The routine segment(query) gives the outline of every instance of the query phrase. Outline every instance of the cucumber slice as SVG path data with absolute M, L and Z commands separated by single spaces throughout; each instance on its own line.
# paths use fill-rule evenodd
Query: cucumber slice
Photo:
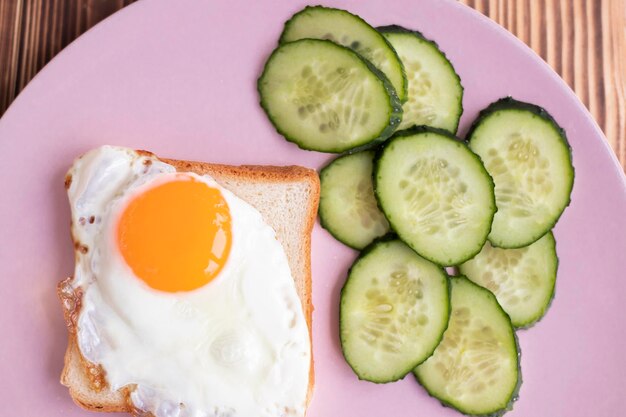
M 456 133 L 463 110 L 462 104 L 463 90 L 459 76 L 455 71 L 451 63 L 435 42 L 427 39 L 421 33 L 408 30 L 396 25 L 377 28 L 395 49 L 403 64 L 408 82 L 408 95 L 407 100 L 403 105 L 403 119 L 398 129 L 405 129 L 415 125 L 424 125 L 444 129 Z
M 343 243 L 355 249 L 362 249 L 375 239 L 384 235 L 389 231 L 389 224 L 379 209 L 373 192 L 372 177 L 374 151 L 363 151 L 356 153 L 342 156 L 334 160 L 320 172 L 321 187 L 319 213 L 321 225 L 337 239 Z
M 498 208 L 489 237 L 490 242 L 495 246 L 505 248 L 516 248 L 526 246 L 539 239 L 553 227 L 569 203 L 574 179 L 571 151 L 564 132 L 550 115 L 543 109 L 534 105 L 517 101 L 509 97 L 495 102 L 482 111 L 470 130 L 468 137 L 470 148 L 480 156 L 495 182 L 496 203 Z
M 280 39 L 280 44 L 306 38 L 330 40 L 352 49 L 365 58 L 386 75 L 394 87 L 401 101 L 405 101 L 407 96 L 407 82 L 402 64 L 396 52 L 382 35 L 360 17 L 344 10 L 319 6 L 307 6 L 287 21 Z
M 429 359 L 416 368 L 414 372 L 418 380 L 430 395 L 440 400 L 444 405 L 452 407 L 467 415 L 482 415 L 499 414 L 511 408 L 519 390 L 521 379 L 519 367 L 519 352 L 516 336 L 508 316 L 499 305 L 492 293 L 468 280 L 464 277 L 452 277 L 450 281 L 451 289 L 451 313 L 449 325 L 440 344 Z
M 516 249 L 505 249 L 495 248 L 487 242 L 480 253 L 470 260 L 459 266 L 459 271 L 469 279 L 494 293 L 499 303 L 510 317 L 513 324 L 517 328 L 528 327 L 536 322 L 545 314 L 553 297 L 558 263 L 555 240 L 552 233 L 549 232 L 540 239 L 527 247 Z
M 382 74 L 369 63 L 350 49 L 325 40 L 306 39 L 279 46 L 269 58 L 258 83 L 262 107 L 277 130 L 288 140 L 305 149 L 327 152 L 342 152 L 352 148 L 387 139 L 394 131 L 401 119 L 401 105 L 391 85 Z
M 391 382 L 402 378 L 416 366 L 430 356 L 440 341 L 448 322 L 449 314 L 449 293 L 447 276 L 442 268 L 422 258 L 400 241 L 391 237 L 374 243 L 363 251 L 351 268 L 346 282 L 341 292 L 340 311 L 340 336 L 343 353 L 348 363 L 360 379 L 381 383 Z
M 486 240 L 496 208 L 495 204 L 493 183 L 478 157 L 468 149 L 466 145 L 445 131 L 423 127 L 419 127 L 398 134 L 386 143 L 375 161 L 374 176 L 375 195 L 392 228 L 406 243 L 423 257 L 441 265 L 454 265 L 465 261 L 480 251 Z

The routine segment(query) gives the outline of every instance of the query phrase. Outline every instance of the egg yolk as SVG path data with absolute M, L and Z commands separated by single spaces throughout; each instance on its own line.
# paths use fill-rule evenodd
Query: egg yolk
M 154 289 L 168 292 L 191 291 L 207 284 L 217 276 L 227 260 L 231 246 L 231 218 L 228 206 L 219 190 L 193 178 L 179 176 L 176 180 L 164 183 L 149 189 L 132 199 L 122 212 L 117 227 L 117 242 L 121 253 L 125 261 L 137 277 Z

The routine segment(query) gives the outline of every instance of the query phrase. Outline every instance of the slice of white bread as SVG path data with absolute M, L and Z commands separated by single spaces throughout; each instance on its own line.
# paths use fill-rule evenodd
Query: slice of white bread
M 285 250 L 310 333 L 312 332 L 311 269 L 310 265 L 311 231 L 316 218 L 319 196 L 319 178 L 314 170 L 296 166 L 275 167 L 271 166 L 231 166 L 185 161 L 162 159 L 162 161 L 172 165 L 180 172 L 193 172 L 200 175 L 208 174 L 224 187 L 256 208 L 262 215 L 264 219 L 276 232 L 277 237 Z M 75 403 L 88 410 L 108 412 L 129 412 L 139 414 L 130 401 L 129 396 L 134 387 L 129 386 L 115 392 L 108 388 L 103 370 L 99 366 L 89 363 L 82 355 L 77 345 L 75 324 L 80 308 L 82 293 L 73 291 L 69 277 L 58 285 L 58 295 L 62 303 L 68 331 L 68 344 L 65 356 L 65 364 L 61 377 L 61 383 L 69 388 L 70 394 Z M 313 357 L 311 363 L 307 401 L 310 400 L 314 384 Z M 66 185 L 71 178 L 66 178 Z M 143 150 L 138 152 L 149 154 Z

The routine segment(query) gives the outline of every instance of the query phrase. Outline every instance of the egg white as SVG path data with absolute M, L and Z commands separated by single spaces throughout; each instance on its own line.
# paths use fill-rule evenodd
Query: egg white
M 78 250 L 73 285 L 83 291 L 82 307 L 79 315 L 77 337 L 80 350 L 86 359 L 103 367 L 107 382 L 113 390 L 132 384 L 137 384 L 130 401 L 139 409 L 151 412 L 157 417 L 216 416 L 244 417 L 259 416 L 304 416 L 309 379 L 310 349 L 308 329 L 284 251 L 271 227 L 264 222 L 259 212 L 208 177 L 188 174 L 220 190 L 229 207 L 232 221 L 232 245 L 228 261 L 218 276 L 204 287 L 188 292 L 170 293 L 153 290 L 133 274 L 118 250 L 115 237 L 116 221 L 128 201 L 147 188 L 176 178 L 175 168 L 149 155 L 141 155 L 130 149 L 106 146 L 91 151 L 76 161 L 70 170 L 72 179 L 68 192 L 72 213 L 72 234 L 84 249 Z

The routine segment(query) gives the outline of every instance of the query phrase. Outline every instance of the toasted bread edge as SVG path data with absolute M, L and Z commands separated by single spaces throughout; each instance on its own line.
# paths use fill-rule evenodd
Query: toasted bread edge
M 315 379 L 312 346 L 312 315 L 313 311 L 311 269 L 311 234 L 316 218 L 320 192 L 319 177 L 314 170 L 298 166 L 266 166 L 248 165 L 236 166 L 159 158 L 164 162 L 173 166 L 180 172 L 191 172 L 201 175 L 210 175 L 219 183 L 228 180 L 236 180 L 252 182 L 259 182 L 263 184 L 306 183 L 310 189 L 310 193 L 306 213 L 306 227 L 301 236 L 304 250 L 300 255 L 304 261 L 306 274 L 304 278 L 305 297 L 300 297 L 311 340 L 311 364 L 309 376 L 309 386 L 307 396 L 307 404 L 311 401 Z M 107 388 L 97 392 L 90 383 L 89 373 L 93 367 L 82 355 L 79 349 L 74 328 L 66 316 L 68 332 L 68 342 L 60 382 L 69 388 L 70 395 L 76 404 L 89 411 L 113 412 L 135 412 L 129 397 L 132 390 L 126 387 L 114 392 Z M 137 151 L 142 154 L 154 155 L 146 151 Z M 60 291 L 59 296 L 63 303 Z

